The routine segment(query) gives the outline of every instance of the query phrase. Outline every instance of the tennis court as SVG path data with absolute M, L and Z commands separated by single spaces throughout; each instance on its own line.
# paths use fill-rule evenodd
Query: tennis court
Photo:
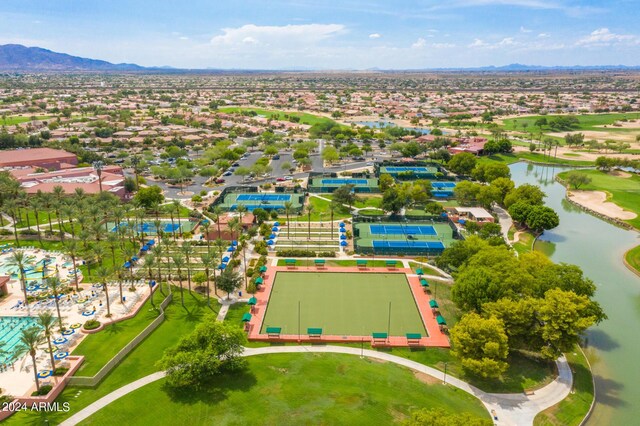
M 309 192 L 318 193 L 331 193 L 337 189 L 345 185 L 353 185 L 353 191 L 357 193 L 366 193 L 379 192 L 378 179 L 353 178 L 321 177 L 317 177 L 313 178 L 310 178 L 308 188 Z
M 349 184 L 358 185 L 366 185 L 368 180 L 364 179 L 322 179 L 322 184 L 327 185 L 345 185 Z
M 369 225 L 370 233 L 374 235 L 428 235 L 433 236 L 438 235 L 434 227 L 430 225 Z
M 438 167 L 430 166 L 382 166 L 379 171 L 380 174 L 388 174 L 396 178 L 403 179 L 437 179 L 439 171 Z
M 110 230 L 110 232 L 116 232 L 120 229 L 124 229 L 127 230 L 130 226 L 134 232 L 152 235 L 158 234 L 158 231 L 153 222 L 134 223 L 122 222 L 118 224 L 114 223 L 108 223 L 107 226 Z M 194 224 L 190 222 L 175 221 L 174 223 L 162 221 L 160 225 L 161 232 L 166 233 L 172 233 L 181 231 L 184 232 L 189 232 L 194 228 Z
M 373 240 L 373 247 L 378 248 L 404 248 L 421 249 L 425 249 L 444 250 L 445 247 L 443 243 L 439 241 L 403 241 Z
M 431 168 L 425 167 L 408 167 L 410 166 L 403 167 L 397 166 L 399 167 L 395 167 L 391 166 L 393 167 L 386 167 L 385 169 L 390 172 L 406 172 L 410 171 L 415 172 L 426 172 L 430 171 Z
M 239 194 L 235 201 L 290 201 L 292 196 L 288 194 Z
M 307 334 L 307 328 L 321 328 L 324 335 L 352 336 L 369 336 L 375 332 L 389 332 L 391 336 L 403 336 L 407 333 L 421 333 L 424 337 L 427 333 L 405 274 L 306 272 L 285 272 L 279 271 L 276 275 L 262 326 L 261 333 L 266 333 L 267 327 L 281 327 L 281 334 Z
M 431 184 L 434 189 L 454 188 L 455 188 L 456 184 L 455 182 L 432 182 Z

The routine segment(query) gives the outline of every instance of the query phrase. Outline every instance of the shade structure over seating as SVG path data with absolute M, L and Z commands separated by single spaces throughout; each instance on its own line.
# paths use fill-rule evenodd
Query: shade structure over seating
M 263 284 L 263 278 L 261 277 L 257 277 L 255 283 L 258 285 Z
M 69 356 L 69 352 L 65 351 L 60 351 L 55 354 L 54 357 L 57 360 L 61 360 L 66 358 Z
M 340 234 L 340 239 L 342 240 L 346 240 L 347 238 L 346 234 L 342 234 L 341 236 Z
M 136 261 L 140 259 L 136 256 L 132 256 L 131 260 L 135 262 Z
M 276 238 L 276 234 L 272 233 L 268 238 L 269 239 L 271 239 Z
M 340 222 L 339 225 L 339 226 L 344 227 L 345 225 L 345 223 L 344 222 Z
M 270 239 L 270 240 L 267 241 L 267 245 L 274 245 L 274 241 Z
M 278 232 L 279 230 L 280 229 L 276 226 L 275 226 L 270 229 L 274 232 Z
M 257 300 L 256 297 L 251 297 L 248 302 L 248 305 L 252 306 L 257 304 Z
M 438 326 L 439 325 L 446 325 L 446 322 L 443 316 L 442 315 L 438 315 L 436 319 L 437 319 Z
M 423 275 L 424 273 L 423 274 L 423 269 L 419 268 L 417 269 L 416 270 L 416 274 L 419 275 Z
M 155 242 L 154 240 L 149 240 L 148 242 L 147 240 L 147 245 L 152 246 L 156 243 Z
M 420 279 L 420 283 L 422 287 L 429 287 L 429 282 L 424 279 Z
M 123 267 L 126 268 L 130 268 L 131 266 L 131 262 L 128 261 L 124 263 Z
M 231 243 L 231 245 L 235 247 L 235 246 L 239 245 L 238 244 L 237 240 L 233 240 Z
M 343 240 L 340 242 L 340 246 L 344 247 L 348 245 L 347 241 Z
M 267 272 L 267 267 L 264 265 L 260 267 L 259 271 L 262 273 Z
M 227 250 L 227 252 L 232 252 L 234 251 L 234 247 L 230 246 Z
M 276 221 L 275 223 L 274 221 L 274 226 L 276 227 L 280 226 L 280 223 Z
M 218 268 L 218 269 L 223 270 L 225 269 L 227 265 L 223 263 L 219 265 Z
M 59 345 L 64 344 L 68 342 L 67 338 L 61 337 L 54 340 L 53 339 L 53 343 L 56 345 Z
M 148 251 L 148 247 L 147 246 L 143 246 L 140 250 L 141 252 L 145 252 Z
M 248 322 L 251 321 L 251 317 L 252 317 L 250 313 L 245 313 L 242 318 L 243 323 L 244 322 Z
M 339 228 L 339 232 L 342 233 L 346 233 L 346 228 Z
M 430 307 L 433 308 L 438 308 L 439 306 L 436 300 L 430 300 L 429 303 Z
M 229 262 L 229 258 L 228 256 L 224 256 L 222 259 L 222 262 L 226 263 Z

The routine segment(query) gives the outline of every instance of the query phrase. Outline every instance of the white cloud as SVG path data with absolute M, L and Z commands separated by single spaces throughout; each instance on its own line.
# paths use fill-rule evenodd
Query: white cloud
M 182 40 L 189 40 L 189 37 L 185 36 L 180 36 L 179 39 Z
M 368 36 L 371 39 L 377 39 L 382 37 L 381 34 L 377 33 L 373 33 Z
M 515 42 L 513 38 L 509 37 L 507 38 L 505 38 L 498 43 L 497 42 L 497 46 L 512 46 L 517 44 L 517 42 Z
M 541 38 L 549 38 L 550 36 L 550 34 L 546 33 L 541 33 L 536 37 Z
M 576 44 L 582 46 L 607 46 L 623 44 L 640 44 L 640 37 L 633 35 L 624 35 L 612 33 L 608 28 L 600 28 L 595 30 L 589 35 L 582 38 L 577 41 Z
M 426 41 L 424 38 L 420 37 L 413 43 L 411 47 L 415 49 L 420 48 L 422 48 L 426 46 Z
M 533 31 L 531 30 L 526 28 L 522 26 L 520 28 L 520 32 L 525 33 L 530 33 Z
M 346 31 L 345 26 L 338 24 L 311 24 L 295 25 L 273 26 L 260 26 L 252 24 L 248 24 L 237 28 L 222 28 L 223 35 L 214 36 L 211 40 L 211 44 L 218 46 L 263 45 L 285 47 L 293 45 L 309 45 L 338 35 Z
M 480 39 L 476 38 L 472 43 L 467 46 L 470 48 L 485 47 L 489 45 Z
M 430 46 L 436 49 L 443 49 L 456 47 L 456 45 L 452 43 L 434 43 Z

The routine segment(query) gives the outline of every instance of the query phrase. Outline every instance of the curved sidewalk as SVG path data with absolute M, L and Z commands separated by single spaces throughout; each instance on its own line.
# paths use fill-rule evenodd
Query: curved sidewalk
M 495 413 L 498 419 L 493 422 L 497 425 L 519 426 L 532 425 L 535 417 L 539 412 L 562 401 L 570 392 L 573 380 L 570 368 L 565 358 L 561 357 L 556 363 L 560 374 L 553 382 L 529 395 L 521 393 L 513 394 L 494 394 L 485 392 L 463 381 L 451 376 L 446 376 L 446 383 L 456 387 L 477 397 L 485 406 L 490 413 Z M 349 347 L 331 346 L 272 346 L 259 348 L 245 348 L 243 357 L 282 353 L 337 353 L 364 356 L 394 363 L 431 376 L 443 381 L 444 373 L 431 367 L 400 357 L 386 353 Z M 76 425 L 107 405 L 125 395 L 148 384 L 165 377 L 165 372 L 157 372 L 126 385 L 114 391 L 86 407 L 63 422 L 60 426 L 69 426 Z

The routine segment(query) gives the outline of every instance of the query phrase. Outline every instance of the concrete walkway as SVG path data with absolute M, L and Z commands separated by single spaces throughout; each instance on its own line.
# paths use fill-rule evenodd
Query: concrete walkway
M 243 357 L 282 353 L 337 353 L 368 357 L 394 363 L 434 377 L 475 396 L 482 402 L 494 419 L 494 425 L 515 426 L 521 426 L 532 425 L 537 413 L 563 400 L 570 392 L 573 379 L 571 371 L 566 359 L 562 356 L 556 363 L 560 374 L 553 382 L 529 395 L 521 393 L 515 394 L 495 394 L 487 393 L 463 381 L 451 376 L 445 376 L 441 371 L 407 359 L 386 353 L 371 350 L 327 345 L 328 346 L 275 346 L 256 348 L 245 348 Z M 123 396 L 150 383 L 159 380 L 165 376 L 165 372 L 157 372 L 122 387 L 96 401 L 61 423 L 62 426 L 73 426 L 86 419 L 99 410 Z
M 505 242 L 509 245 L 510 243 L 508 233 L 513 224 L 513 220 L 507 211 L 501 207 L 494 203 L 493 207 L 493 211 L 497 214 L 499 222 Z

